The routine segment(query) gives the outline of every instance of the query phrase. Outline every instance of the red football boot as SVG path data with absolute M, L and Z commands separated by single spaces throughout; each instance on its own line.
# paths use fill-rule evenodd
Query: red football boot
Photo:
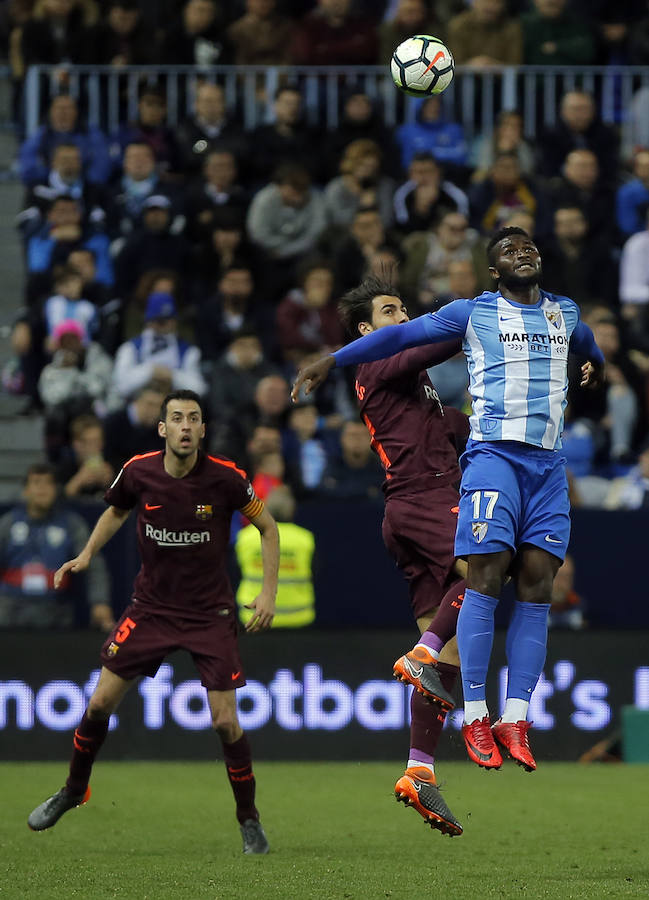
M 469 758 L 479 766 L 488 769 L 499 769 L 502 763 L 502 758 L 493 736 L 489 717 L 485 716 L 482 720 L 475 719 L 471 724 L 463 724 L 462 732 Z
M 513 759 L 528 772 L 535 771 L 537 767 L 528 741 L 528 731 L 532 724 L 528 721 L 519 721 L 515 723 L 504 723 L 499 719 L 492 727 L 493 735 L 499 744 L 506 750 L 509 757 Z

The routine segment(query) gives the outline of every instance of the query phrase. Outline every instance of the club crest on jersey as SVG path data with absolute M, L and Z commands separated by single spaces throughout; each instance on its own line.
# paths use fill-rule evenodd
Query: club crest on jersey
M 195 514 L 196 518 L 202 520 L 206 520 L 211 519 L 213 514 L 212 505 L 202 504 L 196 506 Z
M 550 311 L 546 312 L 546 316 L 549 322 L 557 329 L 561 328 L 562 320 L 562 316 L 560 311 Z
M 475 522 L 471 524 L 473 536 L 477 543 L 479 543 L 483 540 L 487 533 L 488 528 L 488 524 L 483 522 Z
M 119 645 L 114 642 L 111 642 L 108 647 L 106 652 L 109 657 L 114 657 L 117 653 L 119 649 Z

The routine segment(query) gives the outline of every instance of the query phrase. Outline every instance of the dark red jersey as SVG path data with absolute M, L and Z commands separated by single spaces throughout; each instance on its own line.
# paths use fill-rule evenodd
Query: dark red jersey
M 259 515 L 264 504 L 257 498 L 245 472 L 228 459 L 208 456 L 200 452 L 195 467 L 183 478 L 174 478 L 164 470 L 164 451 L 155 451 L 134 457 L 126 463 L 105 495 L 106 502 L 122 510 L 137 508 L 137 535 L 142 564 L 134 583 L 133 598 L 141 605 L 156 611 L 192 620 L 213 620 L 219 608 L 234 608 L 234 597 L 226 569 L 232 515 L 237 509 L 249 517 Z
M 358 365 L 356 376 L 356 391 L 362 416 L 371 434 L 373 448 L 380 458 L 386 472 L 385 493 L 387 498 L 397 493 L 412 494 L 459 480 L 458 451 L 466 441 L 468 434 L 468 418 L 456 410 L 443 407 L 425 369 L 452 357 L 461 347 L 460 342 L 454 341 L 408 349 L 387 359 Z

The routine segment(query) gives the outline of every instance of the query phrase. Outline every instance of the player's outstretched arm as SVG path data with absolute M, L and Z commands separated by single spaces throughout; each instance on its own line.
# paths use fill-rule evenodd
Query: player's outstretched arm
M 291 398 L 293 402 L 298 402 L 300 390 L 304 385 L 304 391 L 305 395 L 312 393 L 316 388 L 326 380 L 329 372 L 335 365 L 335 360 L 332 354 L 319 359 L 299 370 L 291 391 Z
M 580 320 L 572 333 L 568 350 L 585 358 L 586 362 L 582 365 L 580 386 L 594 388 L 603 383 L 605 376 L 605 361 L 601 350 L 596 344 L 592 330 Z
M 99 518 L 85 546 L 79 555 L 63 564 L 54 575 L 54 588 L 59 589 L 66 572 L 77 573 L 83 571 L 88 567 L 92 558 L 110 539 L 127 519 L 130 511 L 110 506 Z
M 279 534 L 276 522 L 265 507 L 258 516 L 251 517 L 250 522 L 260 531 L 262 556 L 263 578 L 261 591 L 251 603 L 245 604 L 246 608 L 253 610 L 253 615 L 244 628 L 249 632 L 255 632 L 267 629 L 271 626 L 275 611 L 275 603 L 278 581 L 279 557 Z

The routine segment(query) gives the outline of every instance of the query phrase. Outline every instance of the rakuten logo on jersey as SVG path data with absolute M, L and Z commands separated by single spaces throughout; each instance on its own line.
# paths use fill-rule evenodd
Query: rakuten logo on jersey
M 148 522 L 145 526 L 145 536 L 155 540 L 159 547 L 171 548 L 182 547 L 188 547 L 210 541 L 210 535 L 209 531 L 200 531 L 196 532 L 184 531 L 171 531 L 164 528 L 155 528 Z

